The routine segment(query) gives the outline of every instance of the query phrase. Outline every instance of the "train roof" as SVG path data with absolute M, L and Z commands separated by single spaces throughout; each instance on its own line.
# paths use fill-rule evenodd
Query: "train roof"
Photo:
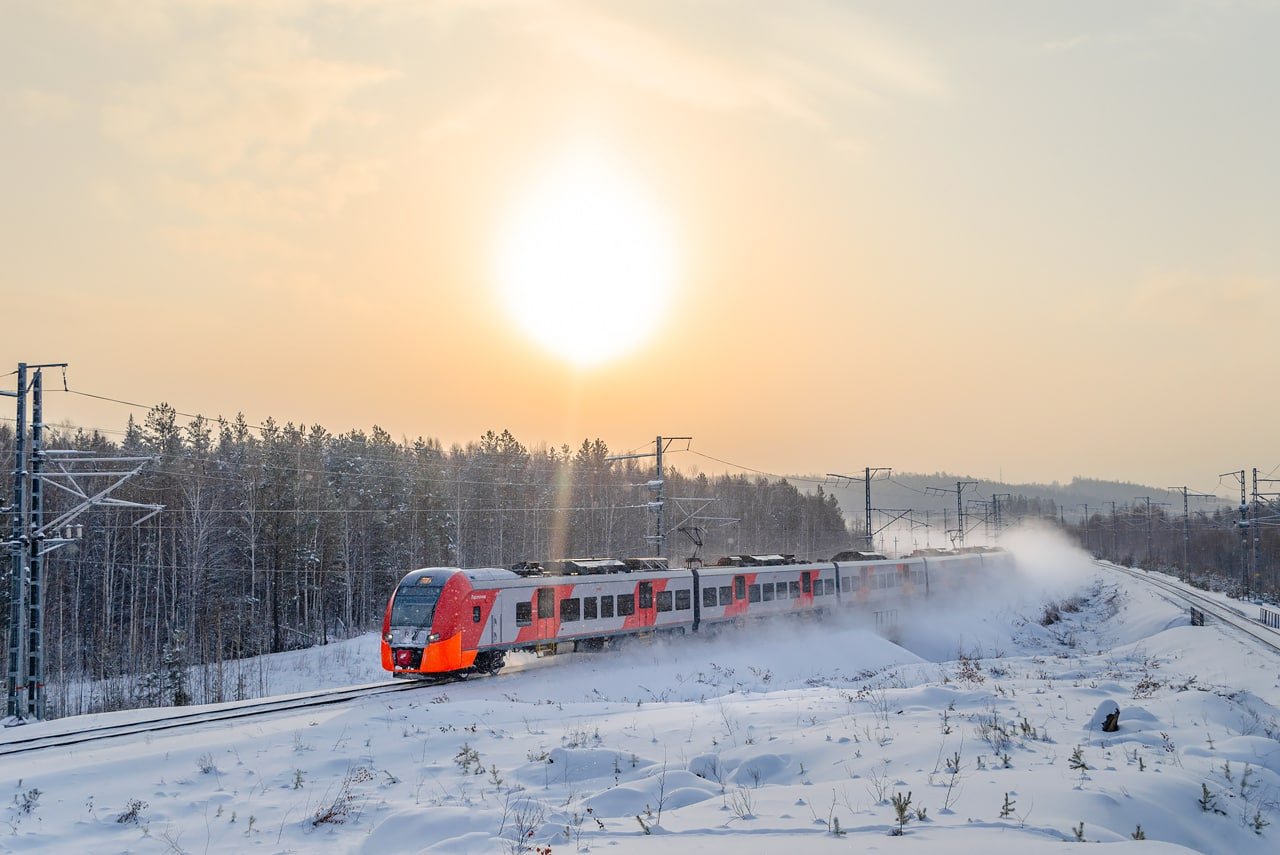
M 884 554 L 876 552 L 849 550 L 838 552 L 830 561 L 837 562 L 868 561 L 884 560 L 888 560 Z
M 593 575 L 639 572 L 667 571 L 671 569 L 666 558 L 658 557 L 640 557 L 636 558 L 571 558 L 540 562 L 525 561 L 512 565 L 511 570 L 521 577 L 536 576 Z
M 449 567 L 429 567 L 414 570 L 410 572 L 401 580 L 400 585 L 428 584 L 421 581 L 424 577 L 443 580 L 457 574 L 461 574 L 471 581 L 498 581 L 518 578 L 517 574 L 505 569 L 497 568 L 484 568 L 464 569 Z
M 777 566 L 804 563 L 791 554 L 762 554 L 758 555 L 738 554 L 724 556 L 717 561 L 715 566 L 726 567 Z

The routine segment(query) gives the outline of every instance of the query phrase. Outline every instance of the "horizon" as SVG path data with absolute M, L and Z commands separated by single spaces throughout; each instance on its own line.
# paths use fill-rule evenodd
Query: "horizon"
M 820 487 L 829 493 L 840 495 L 853 490 L 859 497 L 845 513 L 855 513 L 861 502 L 862 486 L 839 483 L 846 475 L 816 470 L 791 472 L 767 471 L 743 462 L 726 460 L 696 451 L 690 441 L 687 448 L 675 447 L 665 453 L 665 466 L 679 470 L 686 477 L 704 474 L 710 477 L 747 475 L 800 482 L 809 490 Z M 1067 479 L 1015 481 L 976 473 L 939 469 L 928 472 L 893 469 L 884 480 L 933 478 L 948 480 L 962 479 L 1014 487 L 1040 488 L 1046 491 L 1078 489 L 1080 485 L 1095 482 L 1101 485 L 1124 486 L 1153 490 L 1163 495 L 1177 495 L 1178 489 L 1124 479 L 1074 475 Z M 117 429 L 77 424 L 69 419 L 49 418 L 47 402 L 45 428 L 69 440 L 68 431 L 81 431 L 90 436 L 96 433 L 115 444 L 126 436 L 128 419 L 132 418 L 140 430 L 145 428 L 145 416 L 154 408 L 171 407 L 183 427 L 202 417 L 215 429 L 220 420 L 232 425 L 243 413 L 231 416 L 184 412 L 163 401 L 151 407 L 110 399 L 104 402 L 130 408 L 125 421 Z M 395 434 L 375 423 L 366 428 L 358 426 L 336 429 L 314 422 L 275 419 L 267 415 L 262 421 L 244 419 L 250 434 L 261 435 L 266 420 L 271 419 L 277 428 L 292 426 L 306 430 L 318 425 L 335 438 L 350 433 L 370 433 L 375 430 L 385 430 L 394 442 L 407 446 L 419 441 L 437 442 L 445 454 L 456 448 L 463 449 L 480 441 L 484 434 L 454 442 L 444 442 L 439 436 Z M 601 438 L 588 436 L 565 442 L 528 441 L 512 432 L 512 437 L 531 453 L 568 449 L 572 453 L 583 445 Z M 1230 502 L 1236 487 L 1220 478 L 1212 495 L 1219 500 Z M 654 446 L 651 440 L 626 450 L 607 444 L 611 452 L 634 451 Z M 46 379 L 44 394 L 63 394 L 64 390 L 51 387 Z M 0 421 L 12 427 L 14 418 L 0 417 Z M 501 433 L 506 428 L 490 428 L 493 433 Z M 856 476 L 859 469 L 847 470 Z

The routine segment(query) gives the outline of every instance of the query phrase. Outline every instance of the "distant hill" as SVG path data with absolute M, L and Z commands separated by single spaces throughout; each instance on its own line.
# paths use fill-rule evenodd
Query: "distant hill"
M 1137 497 L 1150 497 L 1152 504 L 1167 503 L 1167 513 L 1181 514 L 1182 498 L 1179 492 L 1127 482 L 1077 478 L 1066 484 L 1008 483 L 942 472 L 930 474 L 894 472 L 889 479 L 878 478 L 872 482 L 872 505 L 874 509 L 910 509 L 931 514 L 956 513 L 956 481 L 977 481 L 963 488 L 967 514 L 982 514 L 982 509 L 970 502 L 989 501 L 995 494 L 1010 494 L 1000 499 L 1006 518 L 1018 509 L 1036 515 L 1055 514 L 1070 522 L 1080 522 L 1087 506 L 1089 515 L 1111 512 L 1110 502 L 1115 502 L 1117 508 L 1145 506 L 1145 501 Z M 835 495 L 846 518 L 853 524 L 862 519 L 865 502 L 863 483 L 859 482 L 837 484 L 830 482 L 823 485 L 824 492 Z M 1194 505 L 1193 509 L 1211 509 L 1215 502 L 1208 500 Z M 929 488 L 938 488 L 953 492 L 938 492 Z

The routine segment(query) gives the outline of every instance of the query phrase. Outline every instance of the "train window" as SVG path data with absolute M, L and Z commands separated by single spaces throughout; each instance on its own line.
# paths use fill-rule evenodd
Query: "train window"
M 639 605 L 641 609 L 649 609 L 653 607 L 653 586 L 652 582 L 641 582 L 639 585 Z
M 635 596 L 632 594 L 622 594 L 617 596 L 617 612 L 619 616 L 629 616 L 635 614 Z
M 734 597 L 738 600 L 742 600 L 747 598 L 746 589 L 746 580 L 744 576 L 737 576 L 734 580 Z
M 911 573 L 912 583 L 918 586 L 924 584 L 925 580 L 923 570 L 913 570 Z
M 793 581 L 789 583 L 790 597 L 794 599 L 799 597 L 801 593 L 801 586 L 799 581 Z
M 760 602 L 762 598 L 761 585 L 757 584 L 749 586 L 748 595 L 749 602 Z
M 672 611 L 673 603 L 672 591 L 661 591 L 657 593 L 656 602 L 658 612 L 668 612 Z
M 809 573 L 802 573 L 801 578 L 803 592 L 807 594 L 811 592 L 811 577 Z
M 581 612 L 581 600 L 577 598 L 568 598 L 560 600 L 560 617 L 562 622 L 579 621 Z
M 761 586 L 762 590 L 762 601 L 772 601 L 774 598 L 774 587 L 773 583 L 765 583 Z
M 548 588 L 537 589 L 538 619 L 544 619 L 553 618 L 555 614 L 555 606 L 554 589 Z
M 825 579 L 825 590 L 827 595 L 835 595 L 835 581 L 832 579 Z
M 708 587 L 703 589 L 703 607 L 713 607 L 717 606 L 717 589 L 713 587 Z
M 597 610 L 598 600 L 594 597 L 583 598 L 583 620 L 593 620 L 597 618 Z
M 675 610 L 689 610 L 691 607 L 691 591 L 687 589 L 683 589 L 675 591 Z
M 482 611 L 480 606 L 474 606 L 472 612 L 472 617 L 473 623 L 481 623 L 481 612 Z
M 719 589 L 719 595 L 720 605 L 728 605 L 732 603 L 732 586 L 721 586 Z
M 516 602 L 516 626 L 529 626 L 532 622 L 532 607 L 531 602 Z
M 431 626 L 434 610 L 443 588 L 437 584 L 436 586 L 404 586 L 398 590 L 393 601 L 391 611 L 391 627 L 420 627 Z
M 603 618 L 614 618 L 614 597 L 610 595 L 600 597 L 600 616 Z
M 849 593 L 851 590 L 851 582 L 850 578 L 846 576 L 841 578 L 841 593 Z

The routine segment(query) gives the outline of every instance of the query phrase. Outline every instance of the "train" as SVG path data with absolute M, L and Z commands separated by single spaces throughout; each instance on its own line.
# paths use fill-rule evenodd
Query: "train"
M 714 632 L 754 620 L 787 616 L 809 619 L 859 612 L 874 617 L 877 623 L 892 623 L 896 604 L 906 600 L 958 594 L 1015 571 L 1013 555 L 997 547 L 973 547 L 954 550 L 924 549 L 894 560 L 878 553 L 847 551 L 820 562 L 807 562 L 785 554 L 729 555 L 712 564 L 672 568 L 664 558 L 593 558 L 517 564 L 510 568 L 431 567 L 414 570 L 403 576 L 388 600 L 381 633 L 381 663 L 395 678 L 497 673 L 504 665 L 507 654 L 517 650 L 549 655 L 569 646 L 574 650 L 599 649 L 634 636 Z

